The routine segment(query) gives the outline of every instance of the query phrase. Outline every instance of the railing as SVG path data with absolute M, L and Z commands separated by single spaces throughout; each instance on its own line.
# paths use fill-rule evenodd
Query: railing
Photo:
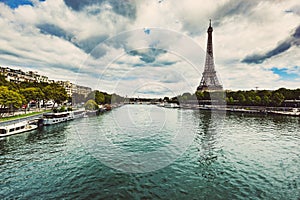
M 39 118 L 41 118 L 43 114 L 36 114 L 38 115 L 29 116 L 25 117 L 12 120 L 1 122 L 0 121 L 0 126 L 5 126 L 16 123 L 26 121 L 33 120 Z

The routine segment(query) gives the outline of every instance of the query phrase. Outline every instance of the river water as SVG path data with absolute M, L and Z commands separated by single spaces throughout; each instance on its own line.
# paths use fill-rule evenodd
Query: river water
M 13 136 L 0 140 L 0 199 L 144 199 L 296 199 L 300 199 L 300 119 L 295 117 L 230 114 L 225 115 L 203 111 L 161 108 L 153 105 L 128 105 L 113 110 L 97 117 L 79 119 L 72 121 Z

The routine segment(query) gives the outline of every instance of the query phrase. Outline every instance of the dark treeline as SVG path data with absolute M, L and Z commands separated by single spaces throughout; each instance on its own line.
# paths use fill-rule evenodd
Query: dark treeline
M 188 103 L 197 100 L 200 102 L 207 102 L 211 100 L 225 101 L 227 105 L 251 106 L 285 106 L 285 100 L 300 100 L 300 89 L 294 89 L 294 90 L 283 88 L 279 88 L 281 89 L 271 91 L 269 90 L 263 90 L 235 91 L 213 92 L 209 92 L 203 91 L 205 92 L 197 91 L 195 94 L 185 93 L 176 97 L 171 99 L 173 100 L 177 98 L 179 103 Z
M 85 102 L 89 100 L 93 100 L 99 105 L 106 104 L 110 104 L 119 103 L 124 101 L 124 98 L 116 94 L 109 94 L 105 92 L 100 92 L 102 91 L 94 90 L 96 91 L 92 91 L 85 99 L 84 95 L 76 94 L 75 93 L 72 97 L 73 102 L 77 103 L 78 101 L 78 96 L 81 102 Z
M 284 106 L 284 101 L 287 100 L 299 100 L 300 98 L 300 89 L 293 90 L 284 88 L 280 88 L 280 89 L 272 91 L 266 90 L 260 90 L 256 91 L 252 90 L 248 91 L 226 92 L 226 100 L 227 104 L 232 105 L 242 105 L 263 106 Z
M 94 90 L 96 91 L 92 91 L 85 99 L 83 95 L 80 95 L 76 94 L 77 97 L 76 98 L 74 98 L 74 94 L 72 99 L 73 103 L 77 101 L 78 101 L 78 97 L 79 95 L 81 99 L 80 101 L 82 102 L 86 101 L 86 103 L 84 105 L 85 109 L 88 110 L 98 110 L 99 106 L 98 105 L 114 104 L 118 104 L 122 102 L 124 102 L 124 98 L 116 94 L 109 94 L 105 92 L 100 92 L 102 91 Z

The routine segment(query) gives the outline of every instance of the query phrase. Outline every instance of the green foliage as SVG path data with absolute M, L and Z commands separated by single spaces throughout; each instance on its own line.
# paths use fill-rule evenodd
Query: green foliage
M 197 91 L 192 95 L 188 93 L 183 94 L 178 96 L 178 101 L 182 102 L 187 102 L 193 100 L 197 98 L 200 104 L 204 102 L 205 105 L 207 100 L 218 100 L 220 104 L 224 99 L 228 105 L 251 106 L 282 106 L 285 100 L 300 100 L 300 88 L 295 90 L 281 88 L 275 91 L 263 90 L 256 91 L 254 90 L 244 91 L 238 90 L 240 91 L 232 91 L 220 92 L 216 91 L 212 92 L 202 91 Z
M 34 82 L 23 82 L 18 84 L 6 81 L 4 77 L 0 75 L 0 81 L 1 93 L 2 97 L 0 105 L 3 108 L 13 108 L 18 109 L 24 104 L 28 103 L 32 100 L 38 101 L 39 100 L 53 100 L 55 103 L 60 104 L 64 102 L 68 97 L 65 89 L 57 84 L 40 83 Z
M 284 99 L 283 93 L 282 95 L 280 92 L 276 92 L 274 93 L 273 94 L 271 98 L 271 101 L 274 106 L 279 106 L 283 103 Z
M 264 90 L 256 91 L 253 90 L 247 91 L 227 92 L 226 95 L 227 103 L 234 105 L 239 105 L 258 106 L 281 106 L 285 99 L 300 99 L 300 93 L 298 93 L 299 89 L 295 90 L 291 90 L 283 88 L 280 88 L 280 89 L 273 91 Z
M 254 104 L 256 105 L 260 105 L 261 103 L 261 97 L 256 95 L 254 99 Z
M 16 109 L 20 108 L 25 101 L 25 99 L 23 96 L 16 92 L 12 90 L 8 89 L 8 87 L 4 86 L 0 86 L 0 108 L 3 109 L 5 108 L 10 110 L 13 111 Z M 0 113 L 0 117 L 2 117 L 4 113 Z
M 112 95 L 106 93 L 104 94 L 105 96 L 105 104 L 111 104 L 111 99 Z
M 97 90 L 96 89 L 95 96 L 95 102 L 98 104 L 104 104 L 105 102 L 105 97 L 104 93 L 100 92 Z
M 61 106 L 59 110 L 59 112 L 65 112 L 67 110 L 65 106 Z
M 87 96 L 86 101 L 90 100 L 94 100 L 97 104 L 110 104 L 112 101 L 112 95 L 108 94 L 104 92 L 101 92 L 97 90 L 96 90 L 92 92 Z M 119 95 L 118 98 L 121 98 Z
M 36 100 L 34 101 L 40 100 L 44 98 L 44 94 L 41 89 L 37 87 L 38 88 L 31 87 L 30 88 L 20 89 L 20 93 L 25 97 L 26 101 L 26 103 L 28 103 L 32 100 Z
M 198 100 L 203 100 L 204 98 L 204 93 L 201 91 L 196 91 L 196 93 L 195 93 Z
M 67 100 L 68 98 L 68 97 L 67 93 L 63 87 L 58 85 L 59 84 L 49 84 L 51 85 L 47 85 L 43 90 L 44 95 L 45 94 L 44 98 L 46 99 L 44 100 L 53 100 L 55 103 L 60 104 Z
M 18 85 L 17 84 L 6 81 L 4 76 L 0 75 L 0 86 L 5 86 L 10 90 L 14 90 L 14 91 L 18 89 Z
M 188 93 L 185 93 L 179 96 L 177 96 L 178 101 L 181 103 L 187 103 L 187 101 L 192 100 L 192 94 Z
M 246 101 L 246 98 L 244 94 L 240 93 L 239 93 L 237 97 L 237 99 L 239 103 L 239 104 L 244 105 Z
M 84 105 L 85 109 L 88 110 L 97 110 L 99 108 L 98 105 L 94 100 L 91 99 L 87 101 Z
M 226 103 L 230 105 L 234 104 L 234 100 L 232 96 L 230 97 L 226 97 Z

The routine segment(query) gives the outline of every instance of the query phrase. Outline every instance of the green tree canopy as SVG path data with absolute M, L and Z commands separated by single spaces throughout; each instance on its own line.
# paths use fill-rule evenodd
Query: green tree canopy
M 97 90 L 96 90 L 94 91 L 93 91 L 88 95 L 86 99 L 87 101 L 90 100 L 94 100 L 97 104 L 101 104 L 110 103 L 110 102 L 111 101 L 107 102 L 106 96 L 109 94 L 101 92 Z
M 8 108 L 13 111 L 14 110 L 20 108 L 25 101 L 25 98 L 17 92 L 12 90 L 9 90 L 8 87 L 4 86 L 0 86 L 0 108 Z M 4 113 L 0 113 L 0 117 L 2 117 Z
M 98 104 L 104 104 L 105 102 L 105 96 L 101 91 L 100 93 L 97 89 L 96 91 L 95 94 L 95 102 Z
M 46 86 L 43 91 L 45 95 L 45 97 L 44 95 L 45 100 L 53 100 L 55 103 L 60 104 L 67 100 L 68 98 L 68 97 L 67 93 L 63 87 L 58 85 L 59 84 L 51 84 L 47 86 Z
M 29 88 L 21 89 L 20 92 L 25 98 L 26 99 L 26 103 L 28 103 L 32 100 L 36 100 L 34 101 L 40 100 L 44 98 L 44 94 L 40 88 L 37 88 L 31 87 Z
M 283 93 L 282 95 L 280 92 L 276 92 L 272 95 L 271 100 L 272 104 L 275 106 L 279 106 L 283 103 L 284 99 Z
M 98 105 L 94 100 L 91 99 L 87 101 L 84 105 L 85 109 L 88 110 L 97 110 L 99 108 Z
M 198 100 L 203 100 L 204 98 L 204 93 L 201 91 L 196 91 L 196 93 L 195 93 Z

